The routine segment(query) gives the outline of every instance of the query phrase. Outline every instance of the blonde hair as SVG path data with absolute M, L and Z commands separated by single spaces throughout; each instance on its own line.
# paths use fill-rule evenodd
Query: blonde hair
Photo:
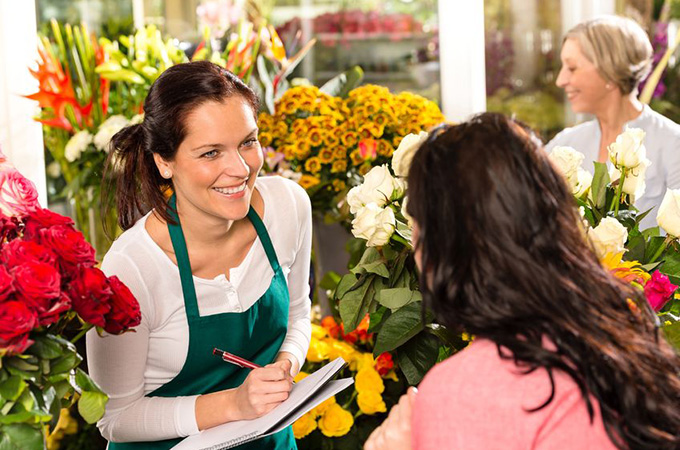
M 570 38 L 576 39 L 579 43 L 584 56 L 596 66 L 600 74 L 605 80 L 618 86 L 623 94 L 628 94 L 634 91 L 651 70 L 651 59 L 653 50 L 647 34 L 640 25 L 630 19 L 617 16 L 603 16 L 577 25 L 567 32 L 563 42 Z

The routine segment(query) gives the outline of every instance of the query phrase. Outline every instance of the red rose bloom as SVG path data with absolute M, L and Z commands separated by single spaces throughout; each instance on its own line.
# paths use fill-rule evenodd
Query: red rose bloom
M 14 284 L 16 288 L 18 299 L 22 301 L 38 315 L 49 309 L 51 304 L 50 300 L 58 298 L 60 294 L 61 277 L 58 271 L 51 265 L 37 261 L 28 261 L 18 266 L 12 268 L 11 272 L 14 278 Z
M 47 309 L 40 313 L 38 318 L 40 325 L 48 325 L 57 322 L 60 318 L 62 313 L 68 311 L 71 307 L 71 299 L 66 294 L 62 292 L 59 297 L 50 301 Z
M 118 334 L 129 328 L 136 327 L 141 322 L 141 314 L 139 304 L 127 286 L 120 281 L 116 276 L 111 276 L 108 280 L 113 293 L 110 312 L 105 316 L 106 322 L 104 329 L 107 333 Z
M 4 353 L 15 354 L 23 353 L 33 342 L 28 339 L 28 334 L 37 324 L 36 318 L 32 311 L 23 303 L 19 301 L 12 300 L 0 303 L 0 356 Z
M 58 256 L 63 271 L 68 273 L 72 271 L 79 265 L 86 267 L 93 267 L 95 264 L 95 252 L 92 246 L 86 241 L 81 233 L 69 226 L 63 225 L 57 225 L 49 228 L 40 230 L 39 235 L 40 235 L 39 242 L 50 249 Z
M 73 308 L 83 320 L 96 326 L 103 327 L 106 325 L 105 315 L 111 310 L 111 299 L 113 292 L 104 273 L 100 270 L 96 268 L 82 268 L 77 278 L 71 282 L 71 288 L 69 294 L 72 301 Z
M 31 241 L 17 240 L 9 241 L 3 248 L 0 254 L 0 259 L 6 266 L 11 268 L 20 265 L 25 262 L 30 261 L 36 261 L 45 263 L 54 266 L 57 259 L 53 252 L 38 243 Z
M 63 225 L 66 226 L 73 226 L 73 221 L 69 218 L 53 212 L 48 209 L 39 208 L 24 219 L 25 227 L 24 235 L 25 239 L 36 239 L 39 234 L 39 230 L 49 228 L 53 226 Z
M 3 301 L 9 298 L 9 297 L 15 290 L 13 282 L 13 278 L 4 266 L 0 266 L 0 301 Z
M 14 169 L 0 171 L 0 210 L 7 216 L 17 216 L 22 217 L 27 215 L 39 208 L 38 199 L 38 194 L 34 184 Z
M 0 212 L 0 246 L 3 241 L 15 239 L 17 235 L 17 231 L 19 227 L 19 220 L 15 217 L 10 217 L 5 215 Z

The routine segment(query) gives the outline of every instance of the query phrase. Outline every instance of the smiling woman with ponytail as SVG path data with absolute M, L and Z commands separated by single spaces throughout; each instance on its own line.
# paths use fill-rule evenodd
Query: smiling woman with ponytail
M 308 276 L 311 247 L 311 206 L 305 191 L 295 183 L 278 177 L 257 178 L 264 160 L 257 136 L 258 101 L 252 90 L 233 74 L 207 61 L 173 65 L 155 81 L 145 101 L 143 122 L 120 130 L 112 139 L 103 185 L 103 198 L 114 200 L 122 233 L 103 260 L 102 270 L 109 275 L 117 275 L 139 300 L 143 320 L 135 332 L 117 336 L 93 333 L 87 335 L 88 364 L 91 376 L 111 398 L 98 427 L 113 449 L 169 449 L 184 437 L 227 422 L 260 417 L 284 401 L 291 389 L 292 379 L 304 362 L 311 334 Z M 297 447 L 290 428 L 239 448 L 291 449 Z M 212 355 L 217 347 L 264 366 L 250 371 L 226 363 Z

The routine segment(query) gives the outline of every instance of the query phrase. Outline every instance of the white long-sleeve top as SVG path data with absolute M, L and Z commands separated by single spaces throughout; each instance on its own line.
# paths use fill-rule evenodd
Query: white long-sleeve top
M 93 330 L 87 334 L 87 354 L 90 375 L 110 397 L 105 414 L 98 424 L 101 433 L 109 441 L 120 442 L 160 440 L 187 436 L 198 432 L 195 413 L 196 396 L 168 398 L 144 396 L 173 379 L 184 366 L 189 344 L 189 331 L 178 268 L 152 239 L 144 227 L 150 212 L 119 237 L 104 258 L 101 269 L 109 276 L 116 275 L 128 286 L 139 302 L 142 316 L 140 325 L 134 331 L 118 336 L 105 334 L 101 337 Z M 302 367 L 311 337 L 309 286 L 312 223 L 310 201 L 305 191 L 296 183 L 280 177 L 257 178 L 255 186 L 263 198 L 265 207 L 263 221 L 267 229 L 288 284 L 290 299 L 288 330 L 280 351 L 293 353 Z M 261 241 L 257 238 L 242 263 L 231 270 L 229 280 L 222 274 L 213 279 L 194 278 L 200 316 L 222 313 L 246 311 L 267 291 L 274 275 Z

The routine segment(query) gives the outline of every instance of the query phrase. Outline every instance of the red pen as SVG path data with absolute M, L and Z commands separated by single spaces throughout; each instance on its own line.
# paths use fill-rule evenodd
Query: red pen
M 252 369 L 261 368 L 262 366 L 249 361 L 245 359 L 222 350 L 215 348 L 213 350 L 213 355 L 217 355 L 221 357 L 224 361 L 244 368 Z

